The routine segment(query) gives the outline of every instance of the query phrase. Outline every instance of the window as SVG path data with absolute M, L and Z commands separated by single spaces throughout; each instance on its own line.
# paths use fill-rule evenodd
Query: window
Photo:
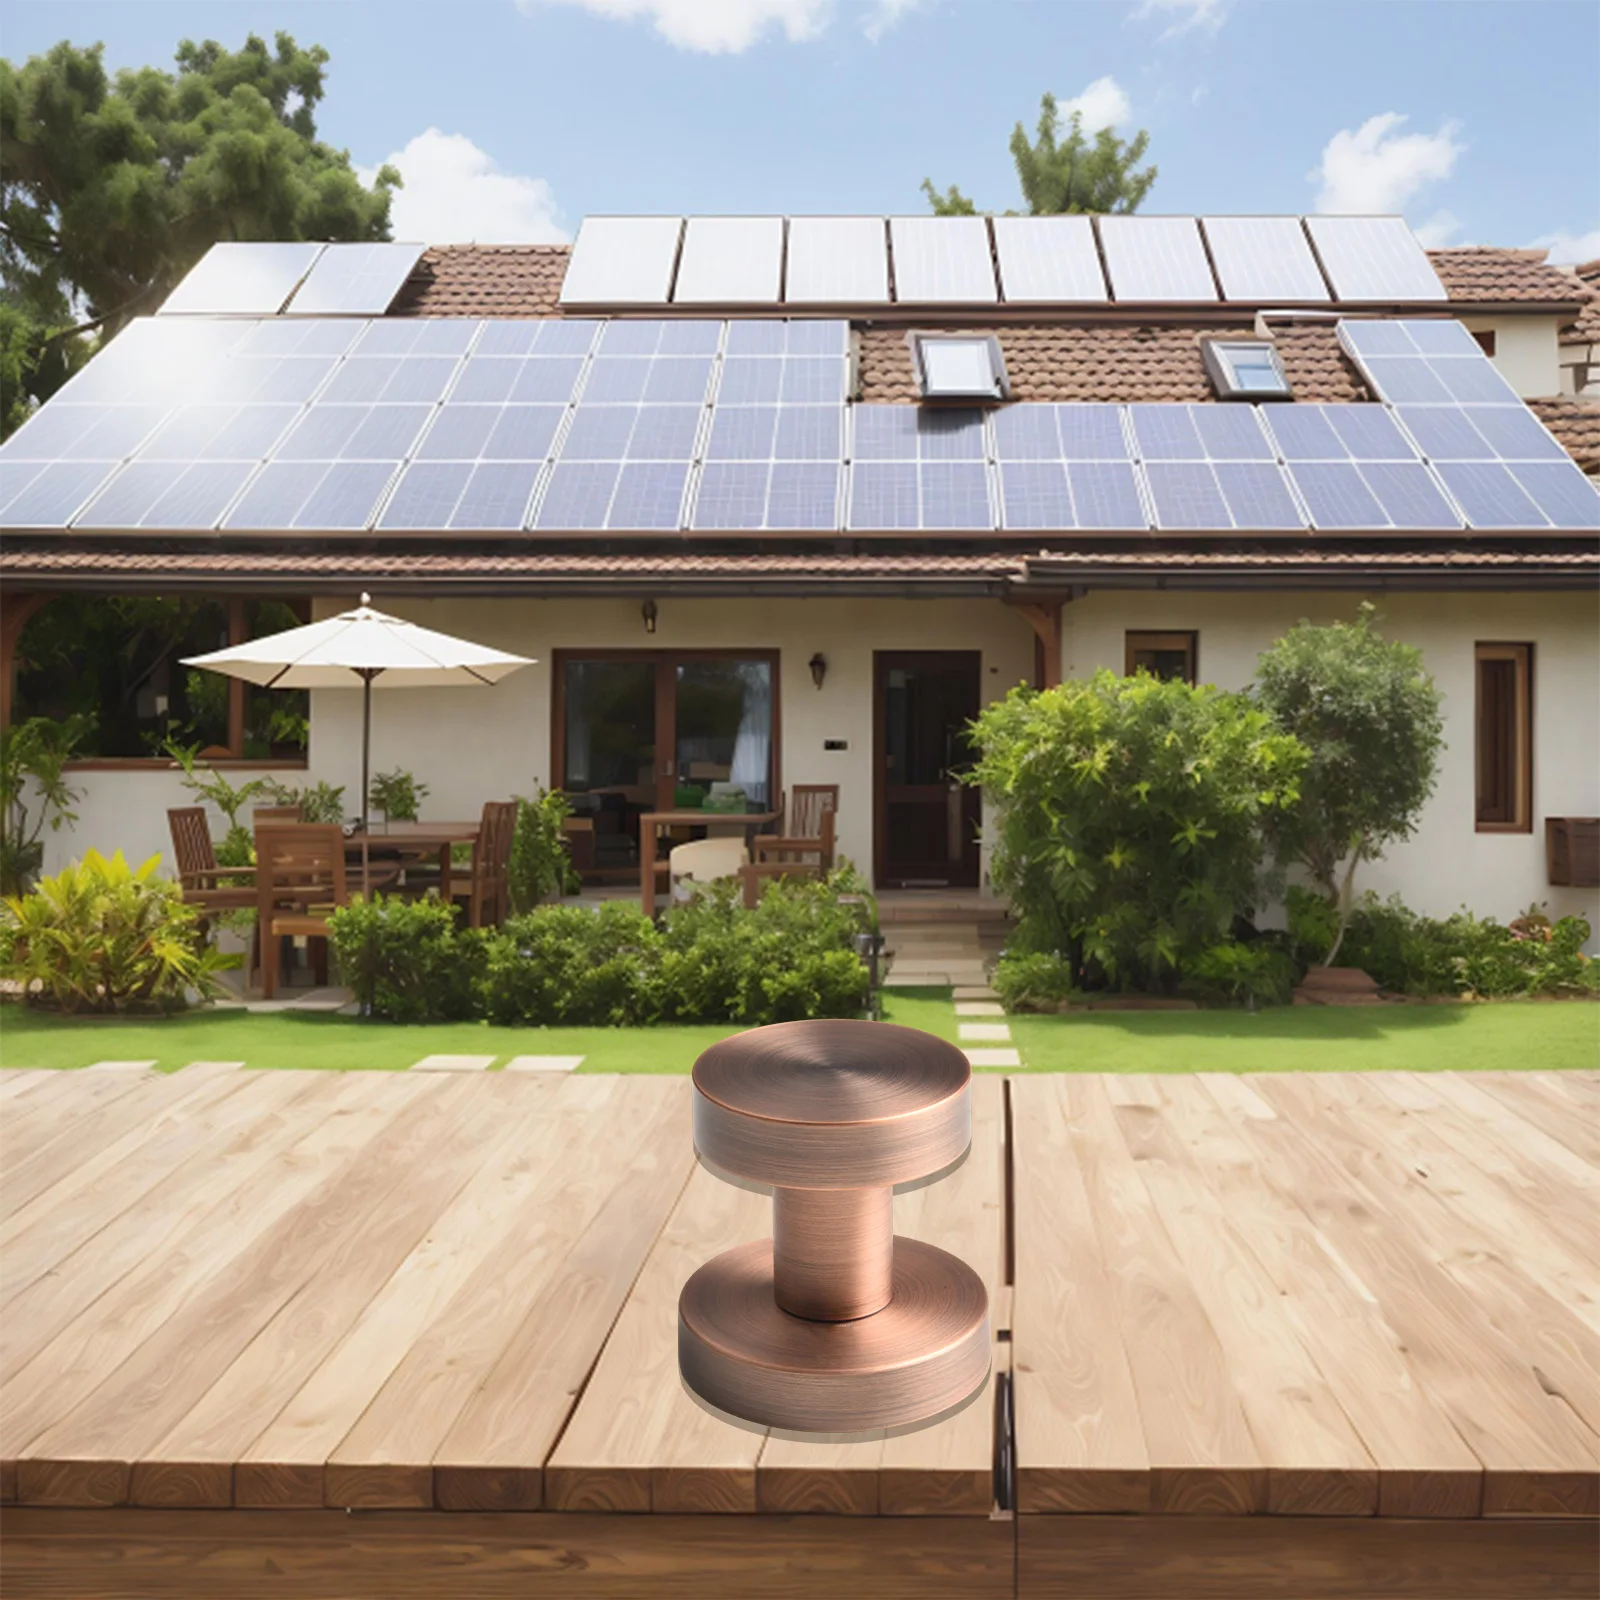
M 911 334 L 909 338 L 924 399 L 977 400 L 1000 400 L 1010 397 L 1003 355 L 997 338 L 986 335 L 958 337 Z
M 1486 356 L 1493 358 L 1496 353 L 1496 331 L 1492 329 L 1473 331 L 1472 336 Z
M 1476 647 L 1476 827 L 1479 832 L 1530 832 L 1532 827 L 1532 705 L 1531 686 L 1532 644 L 1479 642 Z
M 1198 632 L 1128 632 L 1125 636 L 1125 673 L 1130 676 L 1142 670 L 1162 680 L 1180 679 L 1192 685 L 1196 682 Z
M 1203 358 L 1219 400 L 1292 400 L 1292 390 L 1274 345 L 1267 340 L 1208 339 L 1202 341 Z

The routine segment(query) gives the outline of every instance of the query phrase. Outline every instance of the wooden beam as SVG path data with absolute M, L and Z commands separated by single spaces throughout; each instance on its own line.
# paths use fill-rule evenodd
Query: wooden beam
M 10 726 L 14 688 L 16 651 L 22 630 L 28 620 L 47 603 L 52 595 L 44 592 L 19 592 L 8 590 L 0 594 L 0 727 Z
M 1064 601 L 1061 597 L 1028 602 L 1007 601 L 1033 628 L 1039 644 L 1037 676 L 1042 680 L 1035 686 L 1041 688 L 1054 688 L 1061 682 L 1061 653 L 1060 620 Z

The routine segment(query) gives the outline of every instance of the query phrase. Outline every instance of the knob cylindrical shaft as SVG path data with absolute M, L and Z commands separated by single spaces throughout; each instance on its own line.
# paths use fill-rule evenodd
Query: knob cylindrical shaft
M 889 1304 L 892 1291 L 893 1245 L 893 1188 L 885 1186 L 847 1189 L 774 1188 L 774 1297 L 781 1308 L 795 1316 L 821 1321 L 848 1321 L 871 1315 Z

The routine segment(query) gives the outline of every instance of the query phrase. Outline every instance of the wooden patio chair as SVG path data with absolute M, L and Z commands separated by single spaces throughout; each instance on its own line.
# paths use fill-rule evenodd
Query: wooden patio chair
M 298 823 L 303 820 L 301 808 L 298 804 L 272 805 L 256 806 L 252 812 L 252 826 Z
M 214 913 L 253 908 L 256 904 L 255 871 L 253 867 L 219 867 L 204 806 L 168 809 L 169 828 L 182 899 L 199 908 L 207 921 Z M 226 884 L 221 879 L 248 880 Z
M 326 981 L 328 920 L 334 909 L 349 903 L 344 833 L 337 824 L 270 824 L 256 829 L 256 884 L 263 998 L 275 997 L 283 938 L 304 937 L 324 942 L 317 965 L 320 981 Z
M 509 862 L 518 809 L 517 801 L 488 801 L 484 805 L 477 838 L 474 842 L 470 874 L 466 887 L 453 895 L 453 900 L 465 902 L 469 927 L 500 926 L 509 912 Z
M 750 863 L 740 869 L 746 908 L 755 908 L 764 880 L 778 877 L 795 876 L 820 879 L 833 869 L 836 815 L 839 798 L 839 785 L 795 785 L 787 806 L 788 831 L 780 835 L 758 835 L 752 842 Z

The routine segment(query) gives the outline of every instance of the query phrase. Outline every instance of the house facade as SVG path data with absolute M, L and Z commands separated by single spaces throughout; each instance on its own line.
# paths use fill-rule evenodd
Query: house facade
M 486 799 L 561 786 L 586 822 L 582 865 L 597 880 L 637 873 L 639 817 L 732 787 L 766 810 L 796 783 L 839 786 L 838 847 L 884 887 L 984 889 L 989 866 L 981 799 L 959 782 L 969 718 L 1015 685 L 1139 668 L 1235 688 L 1250 682 L 1258 655 L 1297 620 L 1346 620 L 1371 599 L 1386 634 L 1418 645 L 1445 698 L 1445 751 L 1421 828 L 1362 881 L 1429 914 L 1600 911 L 1592 884 L 1552 881 L 1546 826 L 1600 816 L 1600 494 L 1600 408 L 1571 355 L 1600 303 L 1586 279 L 1522 250 L 1420 251 L 1397 224 L 1340 237 L 1321 219 L 1007 219 L 594 219 L 570 248 L 466 246 L 414 251 L 391 298 L 362 312 L 296 316 L 294 279 L 276 309 L 206 295 L 127 330 L 0 452 L 6 691 L 34 621 L 57 599 L 86 593 L 214 598 L 235 637 L 264 596 L 321 617 L 356 600 L 535 660 L 491 690 L 378 693 L 373 770 L 403 765 L 429 787 L 428 815 L 473 816 Z M 81 764 L 77 826 L 50 839 L 48 865 L 93 845 L 145 854 L 166 848 L 165 808 L 186 798 L 168 762 L 120 757 Z M 304 762 L 234 759 L 239 771 L 357 785 L 361 700 L 354 690 L 313 692 Z M 241 706 L 218 745 L 242 758 Z

